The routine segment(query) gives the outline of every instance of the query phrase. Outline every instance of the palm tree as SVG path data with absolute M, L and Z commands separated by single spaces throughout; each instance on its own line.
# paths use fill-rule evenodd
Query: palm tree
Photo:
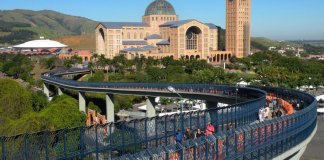
M 96 53 L 94 53 L 91 57 L 91 62 L 95 63 L 94 64 L 94 66 L 97 70 L 98 68 L 98 63 L 97 65 L 99 55 Z

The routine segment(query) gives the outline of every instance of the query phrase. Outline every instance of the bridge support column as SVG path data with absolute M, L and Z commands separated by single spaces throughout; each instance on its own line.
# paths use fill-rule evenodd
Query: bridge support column
M 57 91 L 59 96 L 63 95 L 63 90 L 62 92 L 63 89 L 59 87 L 58 86 Z
M 151 117 L 155 117 L 156 116 L 156 112 L 155 107 L 156 106 L 155 97 L 147 97 L 146 102 L 147 109 L 146 112 L 146 117 L 151 118 Z
M 106 115 L 107 121 L 108 123 L 113 122 L 115 122 L 114 115 L 115 117 L 114 110 L 114 95 L 112 94 L 106 94 Z
M 216 109 L 218 104 L 217 102 L 206 101 L 205 104 L 206 102 L 206 109 L 211 109 L 215 108 L 215 110 L 211 110 L 209 113 L 210 122 L 209 120 L 209 122 L 213 124 L 215 127 L 216 129 L 218 126 L 218 121 L 217 123 L 218 113 Z
M 85 112 L 86 114 L 86 104 L 85 93 L 83 92 L 79 92 L 79 111 Z
M 47 98 L 49 98 L 50 90 L 49 89 L 49 85 L 45 83 L 43 85 L 43 91 Z

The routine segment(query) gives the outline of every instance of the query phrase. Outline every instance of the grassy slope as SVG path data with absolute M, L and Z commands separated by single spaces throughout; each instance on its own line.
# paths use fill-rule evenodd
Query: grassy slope
M 87 35 L 71 36 L 65 36 L 55 39 L 56 40 L 67 45 L 72 48 L 77 49 L 82 49 L 95 50 L 95 38 L 94 34 L 89 34 L 91 35 Z
M 18 22 L 31 24 L 35 28 L 39 28 L 53 32 L 65 35 L 73 35 L 86 34 L 93 33 L 95 27 L 97 22 L 81 17 L 72 16 L 48 10 L 37 11 L 25 10 L 0 10 L 0 17 L 2 21 L 11 22 Z
M 251 41 L 253 41 L 260 44 L 265 46 L 268 47 L 274 46 L 277 47 L 283 47 L 288 45 L 293 46 L 297 46 L 296 44 L 286 41 L 277 41 L 262 37 L 252 37 Z

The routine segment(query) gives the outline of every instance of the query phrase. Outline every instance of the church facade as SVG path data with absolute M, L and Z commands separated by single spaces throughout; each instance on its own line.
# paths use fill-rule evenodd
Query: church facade
M 177 15 L 173 6 L 167 0 L 154 0 L 147 8 L 141 22 L 102 22 L 98 24 L 95 30 L 96 38 L 96 52 L 101 55 L 104 55 L 108 58 L 112 58 L 120 54 L 124 55 L 130 59 L 141 56 L 150 57 L 157 59 L 160 59 L 164 57 L 172 57 L 175 59 L 183 58 L 190 59 L 204 59 L 211 63 L 223 63 L 228 61 L 230 57 L 234 55 L 240 57 L 245 54 L 236 53 L 235 47 L 242 47 L 238 45 L 241 44 L 233 41 L 226 41 L 226 51 L 219 51 L 219 32 L 220 28 L 214 24 L 210 23 L 204 23 L 198 20 L 193 19 L 185 20 L 179 20 L 179 16 Z M 240 29 L 234 28 L 240 26 L 232 26 L 241 23 L 236 21 L 237 16 L 233 14 L 232 8 L 226 11 L 232 16 L 229 20 L 234 22 L 225 25 L 231 27 L 231 31 L 240 32 Z M 231 38 L 226 37 L 226 39 L 234 39 L 239 41 L 244 39 L 239 36 L 241 35 L 233 33 L 235 34 L 228 34 Z M 251 1 L 249 0 L 229 0 L 228 5 L 233 2 L 246 1 Z M 241 5 L 241 3 L 236 4 Z

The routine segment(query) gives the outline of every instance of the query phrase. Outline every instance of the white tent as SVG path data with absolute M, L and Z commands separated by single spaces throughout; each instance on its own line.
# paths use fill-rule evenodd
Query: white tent
M 40 49 L 57 48 L 64 48 L 68 46 L 66 45 L 56 41 L 50 40 L 32 40 L 34 41 L 29 41 L 22 44 L 21 44 L 14 46 L 13 47 L 13 48 L 20 49 Z

